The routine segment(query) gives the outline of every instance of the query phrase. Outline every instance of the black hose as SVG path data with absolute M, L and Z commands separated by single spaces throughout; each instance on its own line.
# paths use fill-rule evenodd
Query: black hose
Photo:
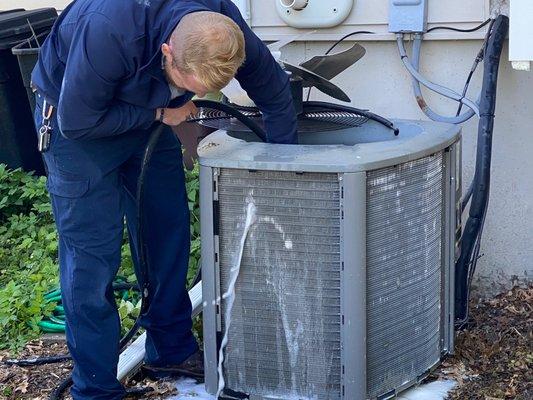
M 128 344 L 138 331 L 140 328 L 140 317 L 136 318 L 132 327 L 121 339 L 119 342 L 119 347 L 121 353 L 125 348 L 126 348 Z
M 394 123 L 385 118 L 371 112 L 343 105 L 324 102 L 316 101 L 307 101 L 303 103 L 304 108 L 308 107 L 317 108 L 328 109 L 338 111 L 358 114 L 383 125 L 392 130 L 396 136 L 399 135 L 399 129 L 394 126 Z
M 147 311 L 149 307 L 149 296 L 150 292 L 149 281 L 149 262 L 147 254 L 146 243 L 144 239 L 144 195 L 145 191 L 144 188 L 146 175 L 150 161 L 161 136 L 167 127 L 162 124 L 154 130 L 149 139 L 143 158 L 140 175 L 138 180 L 137 189 L 138 217 L 138 238 L 137 242 L 139 251 L 139 262 L 142 282 L 140 284 L 142 297 L 141 310 L 139 318 L 143 316 Z M 263 141 L 267 142 L 267 134 L 259 125 L 239 111 L 232 107 L 222 103 L 206 100 L 193 100 L 194 104 L 200 108 L 209 108 L 218 110 L 234 117 L 245 125 Z M 129 336 L 133 337 L 134 333 Z
M 489 201 L 491 172 L 492 146 L 499 65 L 504 42 L 507 36 L 509 25 L 508 17 L 501 15 L 495 20 L 485 55 L 483 84 L 480 107 L 480 120 L 478 128 L 478 145 L 476 159 L 476 168 L 471 206 L 469 212 L 469 216 L 462 236 L 461 253 L 456 265 L 455 308 L 456 322 L 461 325 L 468 320 L 468 306 L 471 278 L 474 274 L 479 254 L 479 246 Z
M 60 399 L 65 391 L 71 386 L 73 382 L 71 376 L 62 381 L 61 384 L 51 393 L 50 399 Z M 130 388 L 126 390 L 125 398 L 138 398 L 154 391 L 152 387 L 139 388 L 135 387 L 136 388 Z
M 149 307 L 149 297 L 150 293 L 149 276 L 149 261 L 147 255 L 146 242 L 144 239 L 144 219 L 145 181 L 150 161 L 161 136 L 166 129 L 166 125 L 161 124 L 151 133 L 146 147 L 142 161 L 140 174 L 138 179 L 136 196 L 137 204 L 137 244 L 138 250 L 141 282 L 139 282 L 142 297 L 140 314 L 131 331 L 126 336 L 133 337 L 134 333 L 130 334 L 134 328 L 139 328 L 138 320 L 145 315 Z
M 72 379 L 72 375 L 61 382 L 54 390 L 51 394 L 49 398 L 51 400 L 57 400 L 61 399 L 64 392 L 71 386 L 73 382 Z
M 210 108 L 218 110 L 230 115 L 238 120 L 245 125 L 254 133 L 264 142 L 267 142 L 267 135 L 265 131 L 255 122 L 234 108 L 226 104 L 221 103 L 207 100 L 194 100 L 195 106 L 202 108 Z
M 41 357 L 21 360 L 15 359 L 10 359 L 3 361 L 3 364 L 10 366 L 17 366 L 21 367 L 36 366 L 48 364 L 59 363 L 71 360 L 71 355 L 59 355 L 57 356 L 45 357 Z

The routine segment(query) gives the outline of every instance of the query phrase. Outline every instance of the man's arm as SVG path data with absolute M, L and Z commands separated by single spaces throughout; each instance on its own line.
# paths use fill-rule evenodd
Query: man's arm
M 155 110 L 151 110 L 115 100 L 114 96 L 117 84 L 129 72 L 128 61 L 124 56 L 124 52 L 120 37 L 105 16 L 96 13 L 84 17 L 74 35 L 70 48 L 58 104 L 58 124 L 63 135 L 70 139 L 91 139 L 120 134 L 135 128 L 147 128 L 155 121 Z
M 230 0 L 223 0 L 223 4 L 227 11 L 227 15 L 235 21 L 244 33 L 246 44 L 246 59 L 244 64 L 239 70 L 236 77 L 242 87 L 263 113 L 269 142 L 276 143 L 285 143 L 292 144 L 297 143 L 297 121 L 293 103 L 288 75 L 282 69 L 275 60 L 266 46 L 252 31 L 242 17 L 237 7 Z

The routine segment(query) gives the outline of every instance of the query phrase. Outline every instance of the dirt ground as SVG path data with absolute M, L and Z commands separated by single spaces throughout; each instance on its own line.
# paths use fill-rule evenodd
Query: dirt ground
M 449 395 L 449 400 L 533 400 L 533 286 L 528 289 L 516 288 L 493 299 L 471 304 L 471 320 L 466 330 L 458 333 L 456 340 L 456 354 L 445 361 L 440 369 L 433 374 L 432 379 L 456 379 L 459 383 L 457 389 Z M 0 399 L 11 400 L 25 399 L 45 400 L 58 383 L 70 374 L 71 362 L 33 367 L 7 366 L 1 362 L 12 357 L 6 352 L 0 352 Z M 64 354 L 67 348 L 62 341 L 39 340 L 29 343 L 17 359 Z M 141 397 L 154 400 L 166 398 L 176 394 L 172 382 L 145 382 L 141 385 L 153 387 L 153 393 Z M 130 382 L 127 386 L 135 386 L 137 382 Z

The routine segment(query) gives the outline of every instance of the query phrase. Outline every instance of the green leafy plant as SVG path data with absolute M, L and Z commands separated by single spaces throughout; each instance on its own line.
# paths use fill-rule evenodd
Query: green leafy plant
M 46 179 L 43 177 L 38 178 L 19 169 L 9 171 L 4 164 L 0 164 L 0 223 L 4 223 L 11 215 L 27 214 L 34 210 L 46 218 L 51 218 L 51 208 L 47 192 L 45 188 Z
M 0 349 L 19 350 L 27 341 L 39 336 L 41 332 L 38 325 L 45 318 L 50 317 L 57 305 L 57 301 L 46 301 L 45 294 L 58 286 L 57 236 L 48 194 L 45 187 L 46 179 L 42 177 L 36 177 L 20 170 L 9 170 L 0 163 Z M 196 276 L 200 263 L 199 168 L 196 164 L 194 169 L 186 172 L 186 186 L 191 219 L 191 253 L 188 278 L 190 284 Z M 131 328 L 140 310 L 140 302 L 138 296 L 131 291 L 117 293 L 117 306 L 124 332 Z M 125 277 L 128 282 L 135 282 L 136 278 L 126 232 L 122 248 L 122 262 L 119 274 Z M 195 321 L 196 335 L 200 334 L 202 323 Z
M 200 267 L 201 248 L 200 231 L 200 217 L 199 194 L 199 166 L 196 162 L 193 169 L 186 171 L 186 188 L 190 213 L 191 245 L 189 264 L 188 279 L 189 285 L 191 284 L 197 273 Z
M 51 313 L 56 304 L 44 301 L 44 294 L 53 286 L 57 284 L 57 239 L 49 200 L 45 187 L 45 179 L 35 177 L 20 170 L 8 171 L 4 165 L 0 165 L 0 332 L 0 348 L 19 349 L 26 341 L 39 335 L 38 324 L 43 317 Z

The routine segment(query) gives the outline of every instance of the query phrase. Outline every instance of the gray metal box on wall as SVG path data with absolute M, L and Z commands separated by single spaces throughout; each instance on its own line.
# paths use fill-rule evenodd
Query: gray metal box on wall
M 390 0 L 389 15 L 389 32 L 401 33 L 425 32 L 427 28 L 428 0 Z
M 236 286 L 223 371 L 227 388 L 255 399 L 365 399 L 388 398 L 416 383 L 440 362 L 442 355 L 453 352 L 453 296 L 457 205 L 460 198 L 459 127 L 431 122 L 395 121 L 401 133 L 397 137 L 383 126 L 370 121 L 363 126 L 332 132 L 308 133 L 300 137 L 300 146 L 270 145 L 256 142 L 252 133 L 217 131 L 199 145 L 201 173 L 202 265 L 204 309 L 204 335 L 207 390 L 214 394 L 218 386 L 218 351 L 225 325 L 223 316 L 227 303 L 221 296 L 227 289 L 243 232 L 247 202 L 254 201 L 257 217 L 246 242 Z

